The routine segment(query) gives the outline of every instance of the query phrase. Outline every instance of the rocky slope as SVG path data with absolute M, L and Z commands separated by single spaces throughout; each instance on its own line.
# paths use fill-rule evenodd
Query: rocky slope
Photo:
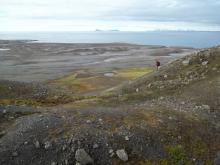
M 0 164 L 49 164 L 53 165 L 60 164 L 99 164 L 103 165 L 114 164 L 140 165 L 157 164 L 165 165 L 174 164 L 192 164 L 196 165 L 203 164 L 220 164 L 220 111 L 219 106 L 220 86 L 220 67 L 219 63 L 220 59 L 220 46 L 208 48 L 201 51 L 171 62 L 161 67 L 159 71 L 154 71 L 141 77 L 103 92 L 100 96 L 94 97 L 87 97 L 76 95 L 70 92 L 55 88 L 33 84 L 22 83 L 3 80 L 0 81 L 0 105 Z M 66 104 L 77 105 L 83 105 L 88 108 L 63 108 Z M 111 108 L 106 106 L 113 106 L 117 108 Z

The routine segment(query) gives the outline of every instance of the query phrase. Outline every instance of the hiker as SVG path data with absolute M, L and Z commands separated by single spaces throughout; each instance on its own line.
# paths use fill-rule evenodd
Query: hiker
M 157 72 L 158 70 L 159 65 L 160 67 L 160 62 L 156 61 L 156 62 Z

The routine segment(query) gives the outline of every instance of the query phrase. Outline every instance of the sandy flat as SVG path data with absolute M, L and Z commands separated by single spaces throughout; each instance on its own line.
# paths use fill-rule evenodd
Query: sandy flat
M 79 70 L 98 71 L 108 71 L 114 69 L 120 69 L 134 67 L 140 67 L 155 66 L 155 61 L 159 60 L 162 65 L 172 60 L 199 50 L 197 49 L 186 47 L 170 47 L 150 45 L 140 45 L 121 43 L 104 43 L 96 44 L 66 43 L 68 44 L 60 43 L 37 43 L 25 41 L 12 41 L 0 40 L 0 78 L 4 79 L 27 82 L 31 82 L 44 83 L 50 80 L 61 78 L 67 75 L 72 74 Z M 182 53 L 177 56 L 170 56 L 169 53 Z M 183 51 L 182 49 L 188 49 L 187 51 Z

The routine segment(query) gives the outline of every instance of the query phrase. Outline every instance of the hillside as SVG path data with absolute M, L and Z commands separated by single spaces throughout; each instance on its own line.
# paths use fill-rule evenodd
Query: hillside
M 215 46 L 189 55 L 166 64 L 162 65 L 159 71 L 154 70 L 138 78 L 129 81 L 104 91 L 99 96 L 84 96 L 59 88 L 29 83 L 24 83 L 2 80 L 0 82 L 0 164 L 49 164 L 53 165 L 60 164 L 97 164 L 105 165 L 112 164 L 117 165 L 121 164 L 132 165 L 148 165 L 155 164 L 159 165 L 202 164 L 207 165 L 220 164 L 220 68 L 220 46 Z

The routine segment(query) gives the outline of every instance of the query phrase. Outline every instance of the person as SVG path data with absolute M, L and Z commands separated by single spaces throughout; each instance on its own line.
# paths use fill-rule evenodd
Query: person
M 157 69 L 158 72 L 158 67 L 160 66 L 160 62 L 158 61 L 156 61 L 156 65 Z

